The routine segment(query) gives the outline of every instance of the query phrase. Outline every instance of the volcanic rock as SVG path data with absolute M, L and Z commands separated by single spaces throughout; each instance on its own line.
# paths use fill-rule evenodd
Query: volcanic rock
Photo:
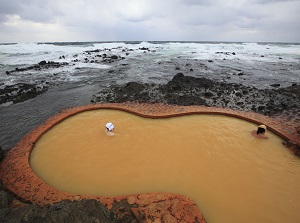
M 281 111 L 300 110 L 300 86 L 296 85 L 285 88 L 265 89 L 258 89 L 253 87 L 249 87 L 239 84 L 234 84 L 222 82 L 215 82 L 206 78 L 198 78 L 184 75 L 183 73 L 178 73 L 167 84 L 161 85 L 151 84 L 153 85 L 131 82 L 122 86 L 113 86 L 108 89 L 105 89 L 93 96 L 92 102 L 120 102 L 131 101 L 157 103 L 162 103 L 184 105 L 202 105 L 234 109 L 246 111 L 251 111 L 258 112 L 265 115 L 273 115 L 283 112 Z
M 114 213 L 108 210 L 97 201 L 93 200 L 72 201 L 66 200 L 56 204 L 50 205 L 43 207 L 33 204 L 34 205 L 25 205 L 20 207 L 12 208 L 7 208 L 1 209 L 0 214 L 0 221 L 9 223 L 16 222 L 41 222 L 45 223 L 60 222 L 94 222 L 109 223 L 113 223 L 117 222 L 114 217 Z
M 17 103 L 22 102 L 35 97 L 40 94 L 45 93 L 43 92 L 47 91 L 48 87 L 47 85 L 39 85 L 23 83 L 19 83 L 17 84 L 5 86 L 3 89 L 0 89 L 0 104 L 6 103 L 9 102 Z
M 40 61 L 42 62 L 37 63 L 42 66 L 42 65 L 46 65 L 48 63 L 45 61 Z

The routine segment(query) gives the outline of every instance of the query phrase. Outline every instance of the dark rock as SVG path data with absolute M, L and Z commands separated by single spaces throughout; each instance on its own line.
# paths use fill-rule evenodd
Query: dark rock
M 113 223 L 117 222 L 114 213 L 108 210 L 102 205 L 97 201 L 93 200 L 71 201 L 66 200 L 55 204 L 42 207 L 35 205 L 27 205 L 10 209 L 6 209 L 0 212 L 0 221 L 9 223 L 12 222 L 41 222 L 45 223 L 60 222 L 90 222 Z
M 212 60 L 208 60 L 209 63 L 212 63 L 214 61 Z
M 237 97 L 242 97 L 243 96 L 242 93 L 238 92 L 235 94 Z
M 166 96 L 166 101 L 168 104 L 172 104 L 188 106 L 193 105 L 203 105 L 207 106 L 208 104 L 202 98 L 192 95 L 184 95 L 180 96 L 175 94 L 170 94 Z
M 117 222 L 128 223 L 138 223 L 138 219 L 136 219 L 136 217 L 134 213 L 132 212 L 131 207 L 134 205 L 130 205 L 127 201 L 128 200 L 124 199 L 119 202 L 115 202 L 111 210 L 112 211 L 115 213 L 115 218 Z
M 182 73 L 178 73 L 173 77 L 172 81 L 179 81 L 184 79 L 182 78 L 185 78 L 184 74 Z
M 288 103 L 287 105 L 286 102 L 281 102 L 281 107 L 284 108 L 284 109 L 288 107 Z
M 125 85 L 125 86 L 120 92 L 124 93 L 125 92 L 130 95 L 135 94 L 133 93 L 141 92 L 144 88 L 144 86 L 142 84 L 134 82 L 130 82 Z
M 4 157 L 4 151 L 0 145 L 0 164 L 3 159 Z
M 219 54 L 230 55 L 230 52 L 216 52 L 216 54 Z
M 118 59 L 118 56 L 117 55 L 113 55 L 112 57 L 111 55 L 111 59 L 115 59 L 114 60 Z
M 210 92 L 205 92 L 204 95 L 206 97 L 212 97 L 214 94 Z
M 12 203 L 13 199 L 13 195 L 8 192 L 4 191 L 5 190 L 0 190 L 0 209 L 7 208 L 9 208 L 9 205 Z
M 280 84 L 271 84 L 270 86 L 278 88 L 276 87 L 280 87 Z
M 264 110 L 265 108 L 265 106 L 259 106 L 258 109 L 260 111 Z
M 45 60 L 38 63 L 38 64 L 42 66 L 47 64 L 47 62 Z
M 89 54 L 93 53 L 97 53 L 101 51 L 98 49 L 95 50 L 85 51 L 85 52 Z
M 68 63 L 64 62 L 60 63 L 52 61 L 50 61 L 47 63 L 46 61 L 42 61 L 35 65 L 23 68 L 18 68 L 18 67 L 11 71 L 7 71 L 6 74 L 11 74 L 17 72 L 21 72 L 31 70 L 37 70 L 53 68 L 57 68 L 63 66 L 69 65 Z
M 152 85 L 131 82 L 123 86 L 115 86 L 104 90 L 93 96 L 93 102 L 122 102 L 127 101 L 148 102 L 152 103 L 156 102 L 183 105 L 196 105 L 215 106 L 240 110 L 257 112 L 266 115 L 278 114 L 284 110 L 296 109 L 300 109 L 300 85 L 291 86 L 286 88 L 266 89 L 257 89 L 253 87 L 249 87 L 239 84 L 235 84 L 223 82 L 217 82 L 204 78 L 198 78 L 184 75 L 183 73 L 177 73 L 167 84 L 159 85 L 154 84 Z
M 18 83 L 18 84 L 6 86 L 5 87 L 4 89 L 0 89 L 0 104 L 6 103 L 7 102 L 11 102 L 15 103 L 22 102 L 35 97 L 40 94 L 45 92 L 48 88 L 48 86 L 42 86 L 31 84 L 22 83 Z

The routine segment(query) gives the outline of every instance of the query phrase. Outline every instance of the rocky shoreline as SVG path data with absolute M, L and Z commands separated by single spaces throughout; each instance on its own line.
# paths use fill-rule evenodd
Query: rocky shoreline
M 101 91 L 94 95 L 91 101 L 93 103 L 99 103 L 114 102 L 118 103 L 130 101 L 145 103 L 162 103 L 188 106 L 189 105 L 201 105 L 211 107 L 217 107 L 242 111 L 249 111 L 265 115 L 275 119 L 280 122 L 289 124 L 289 127 L 295 136 L 300 142 L 300 85 L 295 84 L 285 88 L 281 88 L 275 85 L 273 89 L 258 89 L 254 87 L 248 87 L 241 84 L 237 84 L 220 82 L 216 82 L 206 78 L 198 78 L 185 75 L 181 73 L 177 73 L 170 82 L 164 85 L 130 82 L 121 86 L 112 86 Z M 300 154 L 300 150 L 297 154 Z
M 130 82 L 122 86 L 112 86 L 101 91 L 93 96 L 92 103 L 102 103 L 111 102 L 120 103 L 128 101 L 147 103 L 160 103 L 182 105 L 186 106 L 193 105 L 202 105 L 212 107 L 230 108 L 235 110 L 256 112 L 265 115 L 270 116 L 285 112 L 300 111 L 300 85 L 295 85 L 285 88 L 263 89 L 259 89 L 238 84 L 216 82 L 206 78 L 198 78 L 185 75 L 181 73 L 177 73 L 167 84 L 162 85 L 133 82 Z M 300 122 L 300 114 L 294 113 L 295 114 Z
M 112 86 L 101 91 L 94 95 L 91 101 L 93 103 L 117 102 L 116 103 L 131 101 L 146 103 L 161 103 L 179 105 L 202 105 L 212 107 L 230 108 L 235 110 L 256 112 L 291 124 L 292 131 L 300 138 L 300 85 L 295 85 L 285 88 L 281 88 L 275 85 L 273 89 L 257 89 L 253 87 L 249 87 L 239 84 L 232 84 L 220 82 L 215 82 L 205 78 L 198 78 L 186 76 L 181 73 L 177 73 L 171 81 L 164 85 L 130 82 L 121 86 Z M 66 221 L 89 222 L 146 222 L 145 219 L 140 219 L 132 211 L 127 201 L 117 202 L 114 210 L 109 210 L 98 202 L 94 200 L 70 201 L 62 201 L 58 203 L 41 207 L 34 204 L 24 203 L 9 192 L 0 184 L 0 222 L 62 222 Z M 17 102 L 19 100 L 26 100 L 30 98 L 23 90 L 16 94 L 11 94 L 13 99 Z M 43 93 L 47 88 L 40 91 L 32 91 L 38 93 Z M 1 149 L 0 160 L 4 156 L 3 151 Z M 30 86 L 29 89 L 34 89 L 34 86 Z M 300 155 L 299 149 L 296 154 Z M 193 222 L 201 222 L 196 220 Z
M 6 86 L 2 89 L 0 89 L 0 104 L 11 103 L 17 103 L 25 101 L 35 97 L 38 95 L 43 93 L 48 90 L 49 86 L 47 85 L 28 84 L 26 83 L 17 83 L 19 84 L 9 85 Z

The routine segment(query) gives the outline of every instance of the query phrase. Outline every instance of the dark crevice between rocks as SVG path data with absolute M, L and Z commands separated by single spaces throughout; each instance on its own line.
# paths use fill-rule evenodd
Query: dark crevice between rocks
M 141 213 L 136 213 L 131 209 L 139 207 L 135 204 L 130 205 L 125 198 L 119 202 L 117 202 L 115 201 L 111 210 L 112 211 L 115 213 L 116 220 L 117 222 L 132 223 L 138 223 L 143 222 L 144 218 L 145 217 L 139 214 Z

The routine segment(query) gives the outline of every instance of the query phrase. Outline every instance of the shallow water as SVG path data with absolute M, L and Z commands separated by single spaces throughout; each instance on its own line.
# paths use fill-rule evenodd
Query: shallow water
M 112 110 L 97 110 L 82 113 L 67 119 L 47 132 L 37 143 L 31 155 L 30 162 L 31 166 L 37 175 L 50 185 L 60 190 L 78 194 L 101 195 L 121 195 L 146 192 L 168 192 L 182 194 L 192 198 L 204 214 L 208 222 L 300 222 L 298 211 L 300 204 L 300 168 L 299 159 L 282 146 L 281 139 L 268 131 L 268 141 L 252 137 L 250 132 L 257 127 L 253 124 L 242 120 L 223 116 L 207 115 L 193 115 L 164 119 L 147 119 L 123 112 Z M 110 121 L 114 122 L 116 136 L 110 138 L 105 134 L 104 127 L 105 123 Z

